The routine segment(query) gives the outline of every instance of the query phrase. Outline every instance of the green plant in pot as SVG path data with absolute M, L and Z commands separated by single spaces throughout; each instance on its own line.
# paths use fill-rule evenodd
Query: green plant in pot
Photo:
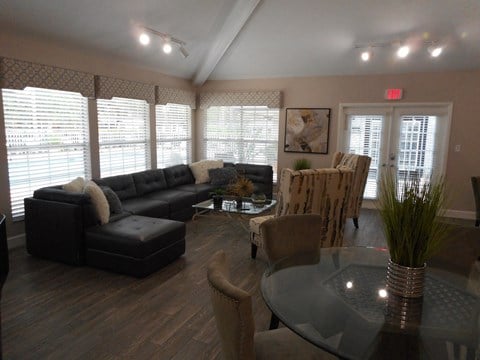
M 293 170 L 299 171 L 298 170 L 310 169 L 311 167 L 311 163 L 308 159 L 302 158 L 298 159 L 296 159 L 293 164 Z
M 443 179 L 435 180 L 423 183 L 418 179 L 405 179 L 401 182 L 391 173 L 382 178 L 378 202 L 378 206 L 390 255 L 387 273 L 387 285 L 389 293 L 405 297 L 415 298 L 423 296 L 423 290 L 426 262 L 439 249 L 449 233 L 449 225 L 439 219 L 444 215 L 445 195 L 445 184 Z
M 211 192 L 210 191 L 210 195 L 213 201 L 214 209 L 221 209 L 222 207 L 223 201 L 223 197 L 225 193 L 225 190 L 221 188 L 218 188 Z

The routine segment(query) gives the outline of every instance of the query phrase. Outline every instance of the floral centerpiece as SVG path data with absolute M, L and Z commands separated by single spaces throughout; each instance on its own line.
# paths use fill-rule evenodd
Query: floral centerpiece
M 237 208 L 242 208 L 242 198 L 246 197 L 250 197 L 254 190 L 254 186 L 252 181 L 243 176 L 239 176 L 236 181 L 229 185 L 228 190 L 230 194 L 236 196 Z

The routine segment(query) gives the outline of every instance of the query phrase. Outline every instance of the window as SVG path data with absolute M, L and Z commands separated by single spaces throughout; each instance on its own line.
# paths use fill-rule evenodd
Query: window
M 2 89 L 5 124 L 12 216 L 14 220 L 22 220 L 24 213 L 23 199 L 32 195 L 34 190 L 47 186 L 65 183 L 79 176 L 90 178 L 90 168 L 88 136 L 88 110 L 87 99 L 77 93 L 28 87 L 24 90 Z
M 165 105 L 156 105 L 156 135 L 157 157 L 157 168 L 163 168 L 179 164 L 187 164 L 191 162 L 192 135 L 191 134 L 191 111 L 190 106 L 177 104 L 169 104 Z
M 267 164 L 273 166 L 274 178 L 276 181 L 277 167 L 279 110 L 261 106 L 216 106 L 207 108 L 204 124 L 204 156 L 209 159 L 223 159 L 223 161 L 257 164 Z
M 110 100 L 97 100 L 98 125 L 100 156 L 100 167 L 101 177 L 105 177 L 142 171 L 150 168 L 149 129 L 149 105 L 143 100 L 139 100 L 120 98 L 114 98 Z

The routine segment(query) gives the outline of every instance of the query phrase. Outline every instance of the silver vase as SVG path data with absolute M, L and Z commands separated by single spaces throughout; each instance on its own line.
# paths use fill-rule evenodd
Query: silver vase
M 390 259 L 388 262 L 386 283 L 389 294 L 393 294 L 401 297 L 410 298 L 419 298 L 423 296 L 423 294 L 425 279 L 426 263 L 421 267 L 408 267 L 397 264 Z

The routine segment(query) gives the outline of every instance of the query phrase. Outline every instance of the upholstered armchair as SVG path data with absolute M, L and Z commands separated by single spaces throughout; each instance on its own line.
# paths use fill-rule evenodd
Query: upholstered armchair
M 258 247 L 263 247 L 263 238 L 260 227 L 263 222 L 274 217 L 297 214 L 319 214 L 324 218 L 325 234 L 324 246 L 342 246 L 344 226 L 346 217 L 346 206 L 354 175 L 353 170 L 346 168 L 332 169 L 334 168 L 300 170 L 300 172 L 285 168 L 281 171 L 275 215 L 261 216 L 250 219 L 249 225 L 250 229 L 250 238 L 252 246 L 251 257 L 255 258 Z
M 472 186 L 473 190 L 475 203 L 476 211 L 476 218 L 475 225 L 476 227 L 480 226 L 480 176 L 476 177 L 471 177 Z
M 338 152 L 336 152 L 333 157 L 331 167 L 336 168 L 346 166 L 354 171 L 353 183 L 348 202 L 346 218 L 353 218 L 354 226 L 358 229 L 358 219 L 363 199 L 364 192 L 368 176 L 371 158 L 368 156 Z
M 252 298 L 250 294 L 230 282 L 228 259 L 223 251 L 219 251 L 212 256 L 207 268 L 207 275 L 214 315 L 220 339 L 224 360 L 285 359 L 316 359 L 323 360 L 338 359 L 330 354 L 316 347 L 286 328 L 281 328 L 276 330 L 259 332 L 255 333 L 255 327 L 252 306 Z

